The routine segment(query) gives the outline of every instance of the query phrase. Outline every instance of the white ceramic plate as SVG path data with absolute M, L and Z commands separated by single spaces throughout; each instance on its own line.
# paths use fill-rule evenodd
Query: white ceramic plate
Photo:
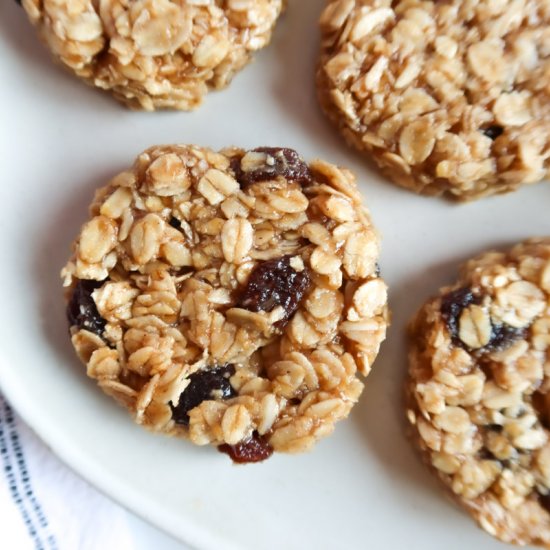
M 453 280 L 458 262 L 487 248 L 504 246 L 532 235 L 550 234 L 550 187 L 546 182 L 515 193 L 459 207 L 436 199 L 417 197 L 388 183 L 343 144 L 319 112 L 314 94 L 313 75 L 317 44 L 316 23 L 323 1 L 294 0 L 279 25 L 272 45 L 223 92 L 212 94 L 198 113 L 131 113 L 113 100 L 81 84 L 52 64 L 18 5 L 7 0 L 0 3 L 0 158 L 1 178 L 0 245 L 2 265 L 0 272 L 0 382 L 3 390 L 21 414 L 58 455 L 85 478 L 130 509 L 184 541 L 203 549 L 404 548 L 411 550 L 496 549 L 501 547 L 449 502 L 419 462 L 403 435 L 402 382 L 405 370 L 404 324 L 421 302 L 443 284 Z M 383 235 L 382 271 L 391 285 L 393 325 L 362 398 L 349 420 L 340 424 L 332 437 L 320 443 L 312 453 L 300 456 L 275 456 L 264 464 L 237 468 L 215 450 L 149 434 L 133 424 L 128 416 L 88 381 L 69 344 L 58 272 L 69 252 L 69 246 L 84 218 L 95 187 L 129 164 L 139 151 L 155 143 L 190 142 L 219 148 L 233 143 L 245 147 L 279 144 L 295 148 L 307 158 L 320 157 L 350 167 L 359 175 L 362 190 Z

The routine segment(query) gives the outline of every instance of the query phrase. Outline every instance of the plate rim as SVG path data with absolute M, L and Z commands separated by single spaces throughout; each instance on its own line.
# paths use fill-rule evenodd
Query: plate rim
M 108 469 L 102 470 L 101 465 L 92 460 L 87 460 L 85 453 L 81 453 L 77 446 L 71 445 L 69 440 L 63 438 L 62 430 L 58 430 L 46 420 L 42 422 L 39 412 L 25 396 L 24 388 L 18 385 L 17 377 L 10 378 L 10 368 L 4 356 L 0 354 L 0 391 L 6 399 L 8 403 L 44 445 L 68 468 L 92 487 L 127 511 L 136 515 L 149 524 L 168 534 L 178 541 L 188 546 L 190 550 L 243 550 L 242 546 L 235 545 L 214 532 L 194 525 L 185 513 L 176 518 L 176 514 L 164 515 L 163 510 L 148 504 L 142 493 L 110 473 Z M 177 529 L 174 524 L 175 519 L 183 528 Z M 45 437 L 43 429 L 48 433 Z M 44 414 L 43 419 L 49 418 Z

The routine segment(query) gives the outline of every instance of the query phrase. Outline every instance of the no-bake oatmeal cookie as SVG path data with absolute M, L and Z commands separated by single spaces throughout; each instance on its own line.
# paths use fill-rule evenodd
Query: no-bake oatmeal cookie
M 132 108 L 150 110 L 165 108 L 188 110 L 196 108 L 210 89 L 221 89 L 228 85 L 235 74 L 249 62 L 253 53 L 269 43 L 272 31 L 283 6 L 282 0 L 21 0 L 24 9 L 55 57 L 66 67 L 88 83 L 99 88 L 111 91 L 115 97 Z
M 537 238 L 520 243 L 508 252 L 488 252 L 466 263 L 456 284 L 442 289 L 439 296 L 428 301 L 412 321 L 409 377 L 407 382 L 408 414 L 414 439 L 427 463 L 454 496 L 487 532 L 505 542 L 550 546 L 550 238 Z
M 67 293 L 70 333 L 75 350 L 101 388 L 128 408 L 137 423 L 156 431 L 190 438 L 193 443 L 218 445 L 238 462 L 261 461 L 274 451 L 297 452 L 308 450 L 316 440 L 331 433 L 337 420 L 346 418 L 364 387 L 357 374 L 368 375 L 385 335 L 387 323 L 387 288 L 378 271 L 379 240 L 350 171 L 319 160 L 307 164 L 291 149 L 263 147 L 248 152 L 234 147 L 218 152 L 194 146 L 156 146 L 139 155 L 132 168 L 120 174 L 96 193 L 90 214 L 75 243 L 73 255 L 62 272 Z
M 393 181 L 416 192 L 465 200 L 511 191 L 522 185 L 536 182 L 548 176 L 550 163 L 550 4 L 545 0 L 505 0 L 494 2 L 471 0 L 422 1 L 418 0 L 331 0 L 321 16 L 322 45 L 317 80 L 320 102 L 327 115 L 339 128 L 348 142 L 371 157 Z

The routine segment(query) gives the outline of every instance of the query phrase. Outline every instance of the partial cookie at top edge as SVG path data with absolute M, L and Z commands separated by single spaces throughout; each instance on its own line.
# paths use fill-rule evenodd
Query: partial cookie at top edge
M 253 53 L 269 43 L 272 31 L 284 4 L 283 0 L 239 0 L 195 2 L 188 0 L 139 0 L 131 3 L 126 0 L 103 0 L 100 4 L 92 0 L 45 2 L 38 0 L 23 0 L 22 4 L 30 19 L 53 54 L 64 66 L 91 85 L 112 92 L 115 97 L 132 108 L 145 110 L 166 109 L 190 110 L 198 107 L 209 90 L 226 87 L 235 74 L 249 62 Z
M 550 238 L 539 238 L 522 242 L 507 252 L 489 252 L 465 263 L 457 283 L 441 290 L 439 296 L 428 301 L 420 310 L 410 325 L 409 376 L 406 384 L 408 416 L 413 438 L 424 459 L 457 500 L 487 532 L 505 542 L 550 546 Z
M 346 417 L 364 388 L 358 374 L 368 375 L 385 335 L 388 320 L 387 288 L 378 271 L 379 240 L 350 171 L 319 160 L 307 163 L 292 149 L 261 147 L 248 152 L 234 147 L 218 152 L 191 145 L 156 146 L 139 155 L 132 168 L 122 173 L 97 192 L 86 223 L 75 241 L 73 254 L 62 272 L 67 293 L 69 322 L 72 342 L 89 375 L 107 393 L 127 407 L 137 423 L 158 432 L 187 437 L 196 445 L 215 444 L 239 463 L 265 460 L 272 451 L 297 452 L 308 450 L 318 439 L 331 433 L 336 422 Z
M 424 2 L 417 0 L 331 0 L 321 16 L 322 45 L 317 75 L 318 94 L 322 108 L 340 130 L 348 143 L 372 157 L 386 175 L 396 183 L 419 193 L 469 200 L 493 194 L 513 191 L 521 185 L 537 182 L 547 176 L 549 167 L 548 152 L 550 141 L 550 8 L 544 0 L 510 1 L 490 4 L 470 1 Z

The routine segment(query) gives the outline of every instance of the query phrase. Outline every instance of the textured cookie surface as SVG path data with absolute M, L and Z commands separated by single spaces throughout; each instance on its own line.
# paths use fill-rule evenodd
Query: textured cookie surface
M 317 76 L 319 97 L 324 110 L 340 129 L 347 141 L 373 158 L 387 176 L 397 183 L 414 191 L 431 195 L 445 194 L 462 200 L 511 191 L 521 185 L 536 182 L 547 176 L 549 167 L 548 152 L 550 136 L 550 4 L 545 0 L 506 0 L 495 2 L 452 0 L 438 2 L 411 0 L 331 0 L 321 16 L 322 48 Z
M 413 436 L 428 464 L 459 501 L 486 531 L 506 542 L 550 546 L 550 237 L 524 241 L 507 253 L 489 252 L 465 264 L 456 285 L 444 289 L 421 309 L 412 323 L 409 374 L 407 385 L 409 419 Z
M 77 75 L 98 88 L 109 90 L 119 99 L 133 108 L 150 110 L 162 108 L 189 110 L 198 106 L 209 89 L 218 89 L 226 86 L 238 70 L 248 63 L 253 52 L 263 47 L 269 42 L 273 27 L 281 11 L 283 0 L 103 0 L 22 0 L 22 5 L 56 58 Z
M 158 146 L 141 153 L 130 170 L 122 173 L 97 192 L 87 221 L 74 244 L 74 253 L 62 273 L 67 292 L 71 340 L 91 379 L 129 409 L 137 422 L 153 430 L 190 438 L 195 444 L 217 444 L 239 462 L 261 461 L 274 451 L 297 452 L 309 449 L 317 439 L 329 434 L 337 421 L 347 416 L 364 387 L 357 374 L 368 374 L 385 334 L 387 321 L 387 289 L 378 272 L 379 241 L 350 172 L 319 160 L 306 164 L 293 149 L 261 148 L 248 152 L 234 148 L 217 152 L 193 146 Z

